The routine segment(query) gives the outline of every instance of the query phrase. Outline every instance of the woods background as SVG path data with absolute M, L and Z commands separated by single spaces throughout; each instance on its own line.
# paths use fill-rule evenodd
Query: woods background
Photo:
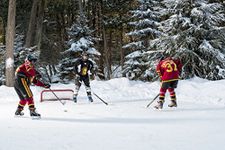
M 66 83 L 73 80 L 73 64 L 80 55 L 82 51 L 88 51 L 90 58 L 95 62 L 98 78 L 106 80 L 116 77 L 127 77 L 134 80 L 138 80 L 153 81 L 157 79 L 157 75 L 155 71 L 155 66 L 162 56 L 170 56 L 181 59 L 184 66 L 181 77 L 184 79 L 196 76 L 212 80 L 225 79 L 225 1 L 221 0 L 0 0 L 0 58 L 1 62 L 0 73 L 0 78 L 1 84 L 13 85 L 13 77 L 8 76 L 14 73 L 14 69 L 23 62 L 27 54 L 35 54 L 39 59 L 38 68 L 45 78 L 51 82 L 62 82 Z M 9 57 L 15 61 L 10 69 Z M 13 13 L 15 18 L 15 26 L 13 23 Z M 11 39 L 10 34 L 15 35 Z M 10 44 L 13 45 L 10 49 Z M 7 76 L 7 69 L 9 72 Z

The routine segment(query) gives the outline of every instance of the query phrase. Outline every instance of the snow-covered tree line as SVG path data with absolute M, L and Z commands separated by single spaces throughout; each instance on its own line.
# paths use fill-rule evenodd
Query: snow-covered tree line
M 152 71 L 162 55 L 167 56 L 172 56 L 181 59 L 184 66 L 182 76 L 184 78 L 189 78 L 195 76 L 214 80 L 217 79 L 223 79 L 225 76 L 225 11 L 225 2 L 217 0 L 168 0 L 153 1 L 151 0 L 140 0 L 140 6 L 137 10 L 133 11 L 133 17 L 135 21 L 129 23 L 134 26 L 134 30 L 126 34 L 133 37 L 136 40 L 124 46 L 124 48 L 132 49 L 134 52 L 126 56 L 126 64 L 124 71 L 129 78 L 138 79 L 150 80 L 155 79 L 156 73 Z M 145 38 L 142 37 L 149 37 Z
M 156 65 L 162 56 L 172 56 L 181 59 L 184 66 L 182 75 L 182 78 L 190 78 L 194 76 L 215 80 L 225 78 L 225 60 L 224 56 L 225 52 L 225 2 L 222 0 L 138 0 L 109 1 L 105 0 L 101 1 L 74 1 L 70 0 L 62 1 L 55 1 L 51 0 L 42 6 L 48 8 L 36 10 L 45 10 L 45 12 L 37 12 L 36 16 L 43 15 L 43 24 L 35 27 L 35 33 L 41 32 L 41 38 L 37 38 L 39 34 L 33 36 L 34 41 L 30 43 L 31 47 L 26 47 L 27 38 L 26 31 L 26 19 L 17 20 L 19 23 L 16 28 L 16 32 L 14 48 L 15 68 L 23 61 L 25 56 L 30 53 L 35 53 L 39 58 L 39 69 L 50 82 L 67 82 L 73 80 L 73 64 L 83 51 L 87 51 L 90 55 L 90 59 L 94 61 L 100 75 L 108 79 L 115 73 L 112 68 L 116 66 L 121 66 L 122 70 L 120 73 L 132 79 L 137 79 L 150 81 L 158 79 L 155 70 Z M 4 60 L 5 48 L 3 44 L 0 48 L 1 59 Z M 1 81 L 4 81 L 4 63 L 2 63 L 0 73 L 1 77 Z M 84 7 L 82 16 L 78 2 L 81 2 Z M 25 0 L 18 5 L 25 5 L 29 2 Z M 4 13 L 0 13 L 0 17 L 4 20 Z M 43 5 L 32 4 L 38 8 Z M 31 9 L 31 1 L 27 9 Z M 22 12 L 18 9 L 20 18 Z M 2 3 L 0 3 L 0 7 L 4 8 Z M 68 9 L 68 12 L 63 11 Z

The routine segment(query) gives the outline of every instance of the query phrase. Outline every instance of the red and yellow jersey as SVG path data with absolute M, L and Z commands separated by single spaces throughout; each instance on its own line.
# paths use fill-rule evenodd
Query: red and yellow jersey
M 24 63 L 17 68 L 16 71 L 16 75 L 18 73 L 22 73 L 23 74 L 27 77 L 29 78 L 35 76 L 36 75 L 36 71 L 33 65 L 30 61 L 25 61 L 25 63 Z
M 26 60 L 25 63 L 24 63 L 21 65 L 16 69 L 16 73 L 14 74 L 21 76 L 23 76 L 27 78 L 33 83 L 38 86 L 44 86 L 44 84 L 40 81 L 36 79 L 36 75 L 38 75 L 38 73 L 35 69 L 33 64 L 29 61 Z
M 182 67 L 182 65 L 180 61 L 181 60 L 174 60 L 170 58 L 167 58 L 159 62 L 158 66 L 157 64 L 157 68 L 156 70 L 160 77 L 162 81 L 163 82 L 167 82 L 177 80 L 179 79 L 179 75 L 181 71 Z

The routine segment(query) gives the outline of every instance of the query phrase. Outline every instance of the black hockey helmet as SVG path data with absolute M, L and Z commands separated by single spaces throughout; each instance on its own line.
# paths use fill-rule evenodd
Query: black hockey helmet
M 27 55 L 26 59 L 24 60 L 27 60 L 31 62 L 36 62 L 37 60 L 37 58 L 35 56 L 31 55 Z
M 88 60 L 89 57 L 87 52 L 85 51 L 83 51 L 81 55 L 83 61 L 84 59 L 84 61 Z

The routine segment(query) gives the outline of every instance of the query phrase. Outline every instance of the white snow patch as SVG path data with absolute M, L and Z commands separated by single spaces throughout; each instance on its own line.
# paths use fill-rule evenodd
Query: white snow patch
M 14 59 L 10 58 L 9 58 L 7 59 L 6 60 L 6 68 L 12 68 L 14 65 Z

